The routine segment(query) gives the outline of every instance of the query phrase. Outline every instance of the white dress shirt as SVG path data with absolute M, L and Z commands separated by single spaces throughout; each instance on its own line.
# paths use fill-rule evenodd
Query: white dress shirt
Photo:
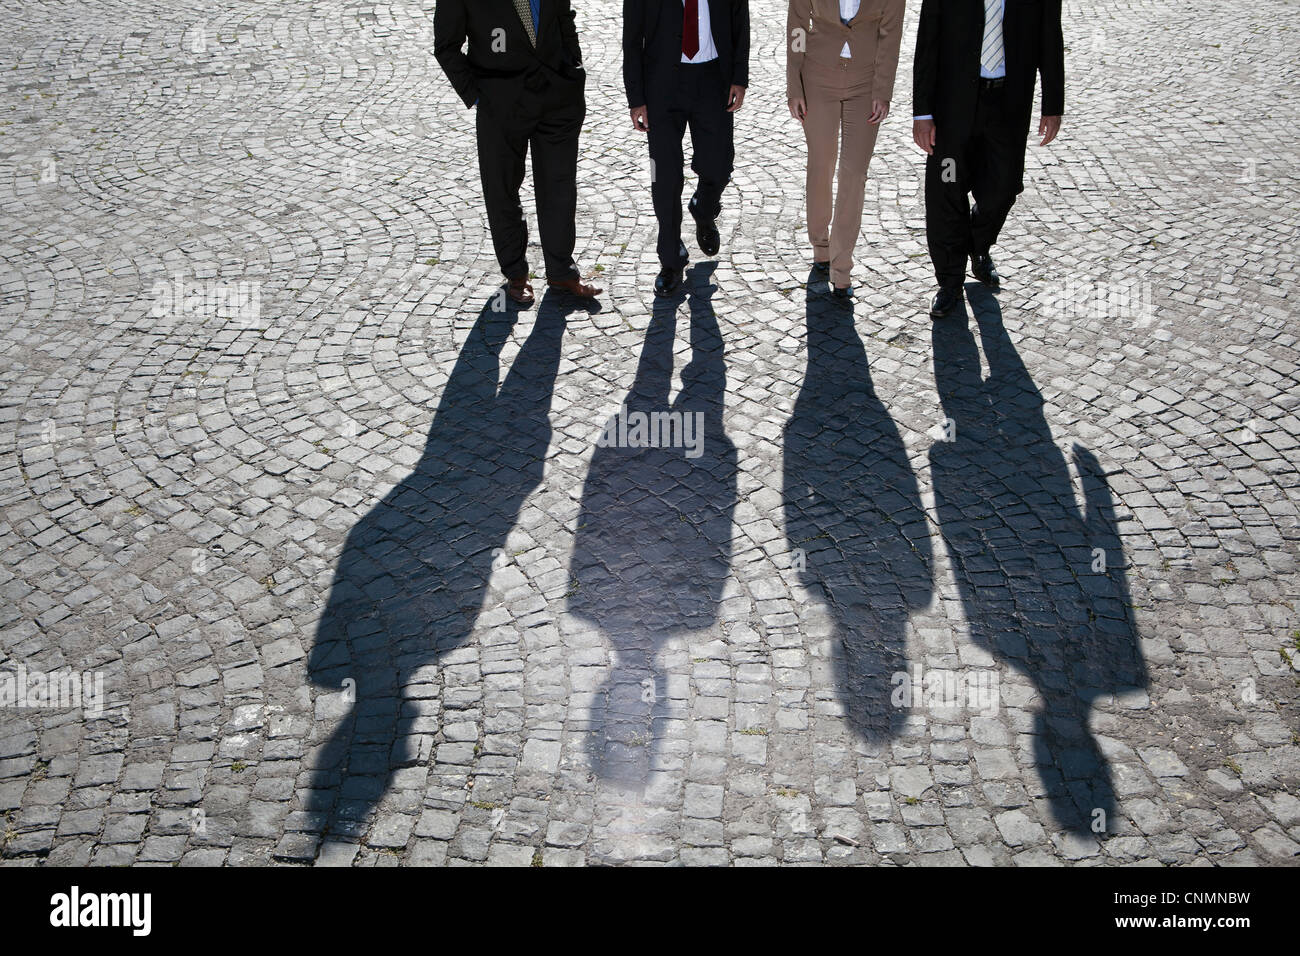
M 839 0 L 840 17 L 842 21 L 846 23 L 854 18 L 859 11 L 861 0 Z M 849 43 L 846 41 L 840 55 L 843 58 L 851 58 Z
M 680 62 L 697 64 L 717 59 L 719 55 L 712 36 L 709 4 L 709 0 L 698 0 L 699 48 L 695 57 L 689 57 L 683 52 Z
M 987 71 L 981 62 L 980 76 L 987 79 L 1002 78 L 1006 77 L 1005 57 L 1000 67 L 994 71 Z M 933 120 L 933 115 L 924 115 L 922 116 L 914 116 L 914 120 Z M 1000 16 L 1004 23 L 1005 15 L 1005 0 L 1002 0 Z

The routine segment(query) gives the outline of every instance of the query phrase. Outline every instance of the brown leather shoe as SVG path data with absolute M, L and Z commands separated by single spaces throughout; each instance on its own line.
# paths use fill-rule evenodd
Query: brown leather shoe
M 527 278 L 510 280 L 507 289 L 507 293 L 510 299 L 525 308 L 534 304 L 535 298 L 533 290 Z
M 560 280 L 548 280 L 548 285 L 552 288 L 567 292 L 581 298 L 594 298 L 602 293 L 604 289 L 583 283 L 580 279 L 571 278 Z

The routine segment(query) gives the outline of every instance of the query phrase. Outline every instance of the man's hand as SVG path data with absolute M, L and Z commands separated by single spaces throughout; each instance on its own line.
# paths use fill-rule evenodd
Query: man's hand
M 649 126 L 647 106 L 643 105 L 630 110 L 630 114 L 633 126 L 639 131 L 644 132 L 648 131 Z
M 792 117 L 802 123 L 804 122 L 807 113 L 806 100 L 802 97 L 792 97 L 788 99 L 788 106 Z
M 729 90 L 727 111 L 733 113 L 737 111 L 742 107 L 745 96 L 746 88 L 738 85 L 732 85 Z
M 925 120 L 914 120 L 913 129 L 913 135 L 916 145 L 924 152 L 929 155 L 933 155 L 936 138 L 936 126 L 934 120 L 927 119 Z
M 877 100 L 873 100 L 873 107 L 872 112 L 868 119 L 869 124 L 879 124 L 886 118 L 889 112 L 889 103 Z
M 1041 116 L 1039 125 L 1038 132 L 1042 139 L 1039 145 L 1044 146 L 1048 145 L 1055 139 L 1059 132 L 1062 124 L 1062 116 L 1059 115 L 1055 116 Z

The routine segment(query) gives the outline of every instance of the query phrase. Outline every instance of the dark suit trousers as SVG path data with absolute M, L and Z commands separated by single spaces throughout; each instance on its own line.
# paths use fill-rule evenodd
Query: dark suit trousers
M 721 197 L 734 169 L 734 115 L 726 110 L 729 84 L 724 80 L 718 60 L 703 63 L 676 65 L 676 76 L 665 97 L 647 97 L 649 150 L 652 164 L 652 197 L 659 228 L 657 246 L 659 260 L 663 266 L 685 266 L 690 258 L 684 255 L 681 241 L 683 173 L 683 136 L 689 127 L 693 154 L 691 167 L 700 178 L 694 197 L 698 214 L 711 219 L 716 218 L 721 208 Z
M 962 284 L 966 273 L 966 259 L 973 254 L 985 254 L 993 246 L 1018 195 L 1022 190 L 1027 131 L 1022 118 L 1006 108 L 1005 87 L 981 88 L 973 121 L 967 135 L 957 138 L 945 135 L 945 124 L 938 123 L 935 153 L 927 158 L 925 188 L 928 245 L 938 283 L 942 286 Z M 968 193 L 974 196 L 974 208 L 969 204 Z
M 477 141 L 482 187 L 496 256 L 506 279 L 527 278 L 529 271 L 527 256 L 528 232 L 520 200 L 520 189 L 524 179 L 526 154 L 531 151 L 538 224 L 547 279 L 580 278 L 572 257 L 575 245 L 576 179 L 580 132 L 585 114 L 585 102 L 581 84 L 554 82 L 540 92 L 524 91 L 508 115 L 498 115 L 481 101 L 477 109 Z

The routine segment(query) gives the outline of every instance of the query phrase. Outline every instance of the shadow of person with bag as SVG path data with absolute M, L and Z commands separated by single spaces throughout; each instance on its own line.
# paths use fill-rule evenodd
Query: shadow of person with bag
M 989 372 L 983 379 L 976 339 L 965 323 L 935 322 L 932 333 L 935 380 L 954 441 L 936 443 L 931 450 L 931 466 L 942 537 L 950 555 L 972 638 L 1000 660 L 1027 675 L 1039 696 L 1034 722 L 1035 759 L 1057 823 L 1079 836 L 1108 829 L 1117 807 L 1108 764 L 1088 724 L 1094 700 L 1148 684 L 1148 676 L 1131 612 L 1124 551 L 1116 528 L 1113 499 L 1103 471 L 1092 453 L 1076 443 L 1072 456 L 1083 483 L 1084 507 L 1080 512 L 1065 455 L 1055 443 L 1043 412 L 1043 399 L 1004 328 L 997 299 L 980 287 L 971 286 L 969 296 Z

